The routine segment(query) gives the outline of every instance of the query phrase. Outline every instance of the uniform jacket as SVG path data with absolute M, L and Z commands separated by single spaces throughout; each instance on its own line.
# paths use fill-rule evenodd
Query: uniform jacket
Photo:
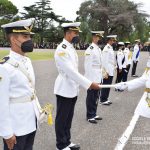
M 128 82 L 127 83 L 129 92 L 130 91 L 131 91 L 138 88 L 143 87 L 150 89 L 150 68 L 147 68 L 143 75 L 139 78 L 132 80 Z M 146 99 L 148 95 L 150 99 L 150 93 L 149 93 L 145 91 L 138 104 L 135 110 L 135 114 L 137 114 L 144 117 L 150 118 L 150 107 L 149 107 L 147 102 Z
M 101 49 L 94 43 L 92 43 L 87 49 L 85 52 L 85 58 L 84 65 L 85 73 L 85 77 L 94 82 L 101 83 L 102 81 L 102 56 Z
M 125 68 L 126 64 L 125 66 L 125 57 L 123 51 L 120 49 L 119 49 L 116 56 L 117 66 L 119 69 Z
M 140 48 L 138 44 L 137 43 L 134 47 L 132 59 L 134 61 L 139 61 L 139 58 Z
M 132 52 L 128 49 L 130 48 L 125 48 L 123 52 L 124 52 L 126 65 L 130 65 L 129 64 L 131 65 L 132 61 Z
M 36 130 L 36 117 L 32 102 L 18 103 L 11 103 L 11 99 L 20 99 L 23 97 L 28 96 L 32 96 L 33 91 L 30 86 L 27 77 L 19 70 L 6 62 L 4 64 L 0 64 L 0 74 L 1 78 L 0 83 L 0 96 L 1 94 L 0 103 L 0 136 L 4 137 L 5 138 L 10 138 L 14 133 L 16 136 L 20 136 L 28 134 Z M 12 51 L 10 51 L 9 58 L 14 60 L 17 62 L 21 63 L 26 69 L 30 75 L 32 79 L 33 84 L 35 84 L 35 78 L 33 68 L 30 59 L 24 56 L 18 54 Z
M 110 44 L 107 44 L 104 48 L 102 52 L 102 64 L 104 68 L 109 75 L 110 76 L 114 76 L 115 62 L 115 57 L 114 53 L 113 48 Z
M 91 81 L 86 78 L 78 72 L 78 56 L 75 49 L 74 49 L 73 45 L 66 40 L 64 39 L 62 43 L 59 45 L 58 46 L 55 52 L 55 58 L 56 66 L 58 70 L 58 74 L 59 73 L 56 79 L 54 87 L 54 94 L 59 95 L 65 97 L 72 98 L 77 96 L 79 91 L 79 85 L 83 86 L 86 89 L 88 89 L 92 83 Z

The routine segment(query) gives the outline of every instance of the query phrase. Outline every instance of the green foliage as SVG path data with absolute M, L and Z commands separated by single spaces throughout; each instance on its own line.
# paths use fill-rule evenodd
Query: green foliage
M 0 26 L 3 24 L 9 23 L 14 16 L 18 13 L 18 11 L 17 7 L 13 5 L 10 1 L 6 0 L 0 0 Z M 1 28 L 0 33 L 0 42 L 5 42 L 4 34 Z
M 11 2 L 7 0 L 0 0 L 0 18 L 8 18 L 8 19 L 13 17 L 16 13 L 17 15 L 18 9 L 16 8 L 17 7 L 13 5 L 12 2 Z
M 145 19 L 148 15 L 142 12 L 138 12 L 138 7 L 141 7 L 142 5 L 141 3 L 137 4 L 131 1 L 127 0 L 121 0 L 123 1 L 117 0 L 90 0 L 82 3 L 79 10 L 76 15 L 78 15 L 77 20 L 83 22 L 87 22 L 88 26 L 84 27 L 88 29 L 86 30 L 101 30 L 105 31 L 105 35 L 112 34 L 117 34 L 120 40 L 129 40 L 129 37 L 132 41 L 134 37 L 135 38 L 141 38 L 143 42 L 144 41 L 145 41 L 147 37 L 145 33 L 147 32 L 147 23 Z M 86 35 L 83 36 L 88 36 L 88 31 Z
M 60 23 L 66 20 L 63 17 L 61 20 L 61 16 L 56 15 L 52 10 L 51 6 L 50 8 L 51 2 L 48 0 L 40 0 L 40 1 L 35 3 L 35 4 L 28 7 L 24 7 L 24 8 L 26 12 L 24 13 L 22 13 L 24 19 L 25 18 L 35 18 L 35 26 L 34 30 L 36 34 L 37 32 L 39 36 L 40 34 L 40 40 L 39 38 L 35 38 L 39 40 L 38 43 L 43 44 L 44 41 L 49 41 L 51 38 L 51 40 L 56 42 L 58 41 L 60 36 L 59 31 L 59 29 L 57 33 L 57 27 L 56 29 L 53 25 L 54 21 Z M 39 37 L 38 35 L 37 37 Z

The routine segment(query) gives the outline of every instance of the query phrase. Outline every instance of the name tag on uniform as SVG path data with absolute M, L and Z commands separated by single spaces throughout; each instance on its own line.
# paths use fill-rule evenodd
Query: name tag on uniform
M 59 51 L 58 56 L 65 56 L 67 54 L 64 52 L 60 52 Z

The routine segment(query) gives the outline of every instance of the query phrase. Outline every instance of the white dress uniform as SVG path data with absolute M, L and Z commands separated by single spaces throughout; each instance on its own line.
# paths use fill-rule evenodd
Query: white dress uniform
M 119 88 L 122 90 L 127 89 L 128 91 L 132 91 L 136 89 L 141 87 L 145 87 L 144 93 L 139 102 L 135 110 L 135 114 L 145 117 L 150 118 L 150 57 L 147 63 L 147 69 L 146 67 L 145 71 L 141 77 L 127 82 L 123 82 L 118 84 Z
M 32 97 L 33 88 L 31 88 L 28 80 L 26 76 L 19 70 L 10 64 L 6 61 L 4 64 L 0 64 L 0 78 L 1 76 L 0 85 L 0 91 L 1 95 L 0 102 L 0 115 L 1 113 L 0 120 L 0 136 L 1 136 L 6 139 L 11 137 L 14 135 L 18 136 L 22 136 L 30 133 L 36 130 L 36 115 L 34 109 L 33 104 L 31 101 L 27 102 L 20 102 L 14 103 L 14 100 L 20 100 L 20 101 L 26 97 Z M 21 64 L 22 64 L 27 71 L 29 73 L 33 83 L 32 83 L 34 86 L 35 82 L 35 78 L 33 68 L 30 59 L 26 57 L 16 53 L 12 51 L 10 51 L 9 58 L 10 61 L 12 59 Z
M 86 89 L 88 89 L 92 83 L 92 82 L 83 76 L 78 72 L 78 57 L 76 51 L 71 43 L 70 44 L 67 40 L 63 39 L 63 41 L 57 48 L 55 54 L 55 58 L 56 66 L 58 70 L 59 74 L 55 82 L 54 90 L 54 94 L 59 95 L 65 97 L 72 98 L 77 96 L 79 92 L 79 85 L 81 85 Z
M 110 44 L 107 44 L 104 48 L 102 52 L 102 61 L 103 67 L 109 75 L 110 76 L 114 76 L 115 64 L 115 56 L 113 48 Z
M 122 70 L 125 66 L 125 61 L 122 61 L 126 59 L 125 58 L 123 51 L 120 49 L 119 49 L 116 56 L 118 57 L 116 57 L 117 63 L 117 65 L 120 70 Z
M 126 65 L 131 65 L 132 61 L 132 52 L 129 50 L 130 49 L 126 47 L 123 52 L 124 52 Z
M 56 79 L 54 87 L 54 94 L 56 95 L 57 101 L 57 112 L 55 120 L 56 141 L 56 145 L 57 149 L 62 150 L 62 149 L 67 150 L 71 150 L 70 146 L 75 148 L 74 149 L 78 150 L 80 146 L 78 145 L 74 145 L 70 142 L 71 140 L 71 132 L 70 132 L 74 111 L 75 105 L 79 91 L 79 85 L 83 86 L 86 90 L 87 89 L 91 86 L 92 82 L 86 78 L 78 72 L 78 57 L 76 51 L 71 43 L 70 43 L 65 39 L 63 39 L 63 42 L 59 45 L 58 46 L 55 52 L 55 56 L 54 56 L 58 73 L 59 73 Z
M 97 83 L 101 83 L 102 81 L 102 53 L 100 48 L 94 43 L 92 43 L 87 49 L 85 52 L 85 59 L 84 63 L 85 73 L 85 77 L 92 81 Z
M 132 72 L 132 76 L 136 77 L 136 70 L 137 64 L 139 60 L 139 55 L 140 57 L 139 52 L 140 54 L 140 48 L 138 44 L 135 44 L 133 52 L 132 60 L 133 62 Z
M 129 49 L 129 48 L 126 47 L 123 52 L 124 52 L 125 57 L 125 61 L 123 67 L 124 68 L 123 71 L 123 77 L 122 81 L 125 82 L 127 81 L 127 77 L 129 72 L 132 61 L 132 53 Z
M 113 48 L 109 43 L 109 41 L 106 46 L 104 48 L 102 52 L 102 64 L 103 68 L 106 72 L 108 74 L 108 78 L 106 79 L 105 77 L 103 80 L 103 84 L 112 84 L 114 74 L 116 63 L 115 55 L 114 52 Z M 100 104 L 109 105 L 113 103 L 108 99 L 110 91 L 110 88 L 104 88 L 106 89 L 102 89 L 101 92 L 100 100 Z M 117 35 L 111 35 L 107 36 L 107 38 L 112 40 L 116 40 Z
M 137 114 L 144 117 L 150 118 L 150 68 L 147 68 L 143 75 L 142 76 L 142 77 L 132 80 L 128 82 L 126 82 L 128 89 L 128 91 L 131 91 L 138 88 L 142 87 L 146 87 L 143 95 L 141 98 L 141 99 L 136 108 L 135 113 L 136 114 Z M 147 100 L 148 98 L 148 102 Z
M 117 72 L 116 83 L 118 83 L 122 81 L 123 76 L 123 72 L 126 67 L 124 66 L 126 66 L 125 61 L 125 57 L 123 51 L 120 49 L 119 49 L 116 55 L 117 68 Z M 121 73 L 120 71 L 121 69 Z
M 84 65 L 85 73 L 85 77 L 94 82 L 98 83 L 102 83 L 102 55 L 101 50 L 96 43 L 92 43 L 87 49 L 85 52 L 85 58 Z M 98 118 L 102 119 L 96 114 L 97 112 L 97 106 L 99 98 L 100 90 L 95 90 L 89 89 L 88 91 L 87 89 L 86 104 L 86 111 L 87 109 L 86 118 L 87 120 L 92 123 L 97 123 L 95 119 Z M 95 37 L 95 34 L 94 35 Z
M 139 56 L 141 55 L 138 54 L 140 49 L 138 44 L 135 44 L 133 51 L 132 61 L 137 62 L 135 61 L 139 61 Z

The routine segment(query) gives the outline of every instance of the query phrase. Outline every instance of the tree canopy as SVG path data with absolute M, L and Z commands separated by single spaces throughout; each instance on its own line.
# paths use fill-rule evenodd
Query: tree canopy
M 78 16 L 75 21 L 81 21 L 81 27 L 82 33 L 80 34 L 82 42 L 88 43 L 91 39 L 91 35 L 90 30 L 105 30 L 105 35 L 112 34 L 117 34 L 120 40 L 124 40 L 122 41 L 128 40 L 132 42 L 137 38 L 140 38 L 144 43 L 148 40 L 150 29 L 150 23 L 147 19 L 148 15 L 144 12 L 139 11 L 138 7 L 143 7 L 141 3 L 136 4 L 132 1 L 128 0 L 87 0 L 81 4 L 79 9 L 77 12 Z M 18 15 L 18 9 L 10 1 L 6 0 L 0 0 L 0 25 L 16 20 L 20 19 L 35 18 L 35 24 L 33 30 L 36 33 L 34 37 L 35 42 L 41 45 L 47 42 L 60 42 L 63 36 L 63 32 L 60 25 L 64 22 L 70 22 L 61 16 L 57 15 L 53 10 L 51 6 L 51 0 L 38 0 L 32 5 L 24 7 L 24 12 L 20 12 Z M 1 29 L 0 32 L 0 39 L 3 40 L 4 36 Z
M 88 25 L 87 30 L 104 30 L 106 35 L 109 34 L 117 34 L 121 40 L 126 39 L 130 40 L 129 39 L 133 33 L 133 32 L 137 31 L 137 35 L 140 38 L 144 39 L 144 37 L 142 37 L 143 29 L 144 31 L 143 26 L 146 22 L 145 17 L 147 17 L 147 14 L 138 11 L 138 7 L 142 6 L 142 4 L 141 3 L 135 4 L 134 2 L 127 0 L 90 0 L 82 3 L 80 7 L 79 11 L 77 11 L 77 16 L 78 14 L 77 20 L 83 22 L 87 22 Z
M 44 40 L 48 40 L 49 37 L 50 39 L 50 35 L 55 37 L 57 36 L 62 36 L 57 33 L 56 29 L 58 29 L 54 27 L 54 22 L 60 24 L 63 22 L 67 21 L 66 20 L 60 16 L 56 15 L 53 11 L 54 10 L 50 7 L 51 5 L 51 1 L 49 0 L 41 0 L 37 2 L 35 2 L 35 4 L 28 7 L 24 7 L 25 13 L 22 13 L 24 19 L 25 18 L 35 18 L 35 32 L 39 34 L 40 36 L 40 44 L 43 44 Z M 54 38 L 56 40 L 57 42 L 56 38 Z M 52 38 L 51 39 L 52 41 Z

